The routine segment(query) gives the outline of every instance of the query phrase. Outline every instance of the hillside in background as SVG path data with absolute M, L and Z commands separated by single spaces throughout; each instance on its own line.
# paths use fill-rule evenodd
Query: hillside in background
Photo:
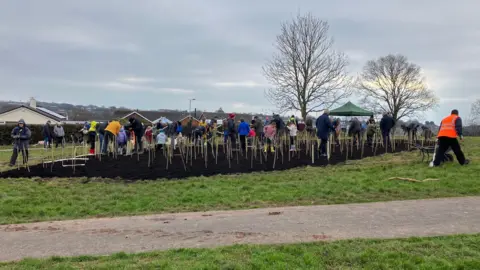
M 92 105 L 76 105 L 65 103 L 58 103 L 37 101 L 37 106 L 42 107 L 57 113 L 67 116 L 69 121 L 105 120 L 122 117 L 128 114 L 134 110 L 138 111 L 143 115 L 152 120 L 154 120 L 163 116 L 168 118 L 171 120 L 179 120 L 189 114 L 186 110 L 170 110 L 166 109 L 152 110 L 149 111 L 138 108 L 117 107 L 113 106 L 109 107 Z M 5 101 L 0 101 L 0 112 L 20 105 L 30 106 L 28 102 Z M 220 108 L 213 112 L 205 112 L 205 117 L 209 118 L 214 116 L 225 117 L 227 113 Z M 253 113 L 238 113 L 239 118 L 250 119 Z M 196 117 L 200 117 L 203 112 L 199 110 L 191 114 L 196 114 Z M 265 116 L 261 114 L 258 114 L 260 117 Z

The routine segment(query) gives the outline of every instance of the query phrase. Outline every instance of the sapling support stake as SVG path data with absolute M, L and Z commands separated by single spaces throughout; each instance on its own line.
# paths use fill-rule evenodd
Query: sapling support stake
M 255 150 L 254 146 L 255 138 L 253 138 L 252 141 L 252 150 L 249 152 L 251 152 L 250 156 L 251 154 L 251 163 L 250 161 L 251 165 L 251 168 L 253 168 L 254 152 L 255 151 L 254 148 Z
M 346 155 L 345 162 L 349 161 L 348 160 L 349 150 L 348 152 L 349 148 L 349 147 L 347 139 L 345 138 L 345 149 Z M 348 136 L 344 136 L 346 137 Z
M 169 161 L 171 153 L 169 153 L 173 150 L 171 150 L 169 145 L 167 144 L 165 145 L 166 151 L 165 149 L 166 153 L 166 170 L 168 170 L 169 165 Z
M 314 145 L 312 140 L 311 142 L 311 156 L 312 164 L 314 164 Z
M 236 152 L 237 164 L 239 164 L 239 141 L 237 141 L 235 145 L 236 147 Z
M 73 166 L 72 165 L 73 169 L 73 174 L 75 174 L 76 160 L 76 146 L 74 146 L 73 155 L 73 159 L 72 164 Z
M 218 137 L 215 141 L 216 152 L 215 155 L 215 163 L 218 164 L 218 154 L 219 142 Z
M 232 155 L 231 151 L 230 147 L 231 149 L 231 143 L 229 139 L 227 142 L 227 158 L 229 166 L 230 169 L 231 167 L 231 155 Z
M 208 161 L 208 146 L 209 145 L 205 144 L 201 146 L 203 147 L 201 148 L 205 147 L 205 150 L 202 152 L 204 152 L 204 156 L 205 168 L 207 168 L 208 164 L 207 165 Z
M 184 160 L 182 147 L 179 147 L 180 154 L 183 166 L 185 171 L 187 171 L 185 160 Z
M 364 152 L 365 142 L 365 138 L 362 138 L 361 145 L 361 158 L 363 159 Z
M 329 138 L 327 140 L 327 163 L 330 159 L 331 149 L 331 140 L 332 136 L 333 135 L 329 134 Z
M 276 151 L 274 152 L 273 163 L 273 169 L 275 169 L 276 161 L 278 157 L 278 147 L 274 147 L 277 149 L 275 149 Z

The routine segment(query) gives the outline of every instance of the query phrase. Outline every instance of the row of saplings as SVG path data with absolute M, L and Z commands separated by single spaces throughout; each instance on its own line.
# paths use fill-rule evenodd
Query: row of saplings
M 210 159 L 217 164 L 220 150 L 231 166 L 231 161 L 239 163 L 243 159 L 249 159 L 253 168 L 253 162 L 257 161 L 261 163 L 266 162 L 269 158 L 273 159 L 273 168 L 277 160 L 283 161 L 299 157 L 302 150 L 306 156 L 310 156 L 313 164 L 318 157 L 317 150 L 321 141 L 311 132 L 304 131 L 298 132 L 293 141 L 295 150 L 290 152 L 292 140 L 287 132 L 281 130 L 271 139 L 264 137 L 247 137 L 246 146 L 242 147 L 239 135 L 233 141 L 231 137 L 225 138 L 219 133 L 213 136 L 200 135 L 193 132 L 191 136 L 178 135 L 167 137 L 163 141 L 143 139 L 143 144 L 148 156 L 148 166 L 153 166 L 153 162 L 159 154 L 166 160 L 166 169 L 172 164 L 174 156 L 180 155 L 185 171 L 188 165 L 193 166 L 193 160 L 200 158 L 204 160 L 207 169 Z M 353 136 L 348 136 L 345 132 L 341 132 L 338 137 L 331 133 L 328 143 L 327 152 L 327 161 L 336 150 L 345 155 L 346 159 L 353 156 L 354 151 L 359 151 L 362 158 L 365 147 L 371 147 L 375 155 L 381 149 L 385 151 L 389 148 L 395 152 L 396 140 L 392 135 L 392 140 L 386 141 L 375 133 L 368 143 L 366 136 L 361 135 Z M 124 148 L 119 146 L 115 138 L 107 146 L 109 155 L 115 159 L 119 155 L 136 156 L 138 161 L 140 161 L 139 151 L 135 151 L 138 144 L 133 140 L 129 140 Z M 102 159 L 100 141 L 97 136 L 95 155 L 100 161 Z M 413 141 L 412 136 L 400 139 L 410 147 Z M 77 156 L 77 146 L 72 149 L 72 156 Z M 86 155 L 86 149 L 83 145 L 83 154 Z M 429 141 L 424 137 L 421 143 Z M 385 148 L 385 143 L 391 144 Z M 271 147 L 265 147 L 270 143 Z

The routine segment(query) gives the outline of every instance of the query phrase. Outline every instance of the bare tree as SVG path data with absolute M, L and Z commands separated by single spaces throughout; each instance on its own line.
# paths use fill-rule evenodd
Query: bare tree
M 278 108 L 282 113 L 295 110 L 300 112 L 304 120 L 308 113 L 320 111 L 330 107 L 350 95 L 349 82 L 346 72 L 347 58 L 343 53 L 336 52 L 332 49 L 333 39 L 328 36 L 329 24 L 319 19 L 310 14 L 305 15 L 299 15 L 291 21 L 281 24 L 281 33 L 277 36 L 275 46 L 278 50 L 263 68 L 264 76 L 274 87 L 266 91 L 266 96 L 272 104 Z
M 480 99 L 477 99 L 471 106 L 470 116 L 470 120 L 471 124 L 475 125 L 480 124 Z
M 368 61 L 364 67 L 362 72 L 356 82 L 356 87 L 360 90 L 363 97 L 364 104 L 372 109 L 376 112 L 391 112 L 396 121 L 406 116 L 418 116 L 419 113 L 424 112 L 434 107 L 438 104 L 438 100 L 432 90 L 428 89 L 420 67 L 416 64 L 410 63 L 406 57 L 402 55 L 388 55 L 375 60 Z

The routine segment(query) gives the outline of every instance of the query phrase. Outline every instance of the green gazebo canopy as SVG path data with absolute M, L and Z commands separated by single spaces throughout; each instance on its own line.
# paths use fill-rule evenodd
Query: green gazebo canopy
M 334 109 L 330 111 L 330 115 L 335 116 L 370 116 L 374 114 L 374 113 L 361 108 L 354 104 L 349 101 L 349 102 L 338 108 Z

